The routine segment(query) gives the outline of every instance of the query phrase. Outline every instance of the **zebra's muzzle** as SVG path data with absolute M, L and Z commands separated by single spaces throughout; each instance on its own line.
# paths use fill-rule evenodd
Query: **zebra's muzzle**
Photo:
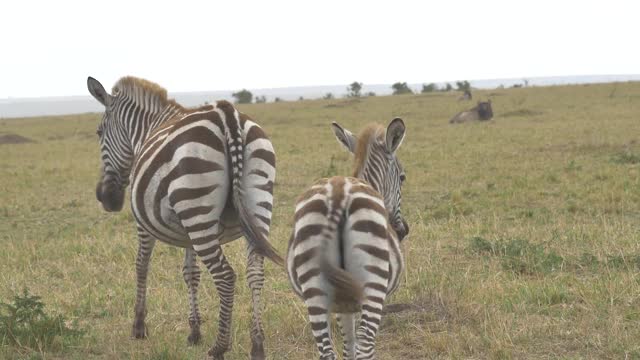
M 102 204 L 104 210 L 110 212 L 116 212 L 121 210 L 123 206 L 124 202 L 124 190 L 117 186 L 117 184 L 111 182 L 106 184 L 99 181 L 96 188 L 96 197 L 98 201 Z
M 401 241 L 408 235 L 409 231 L 409 226 L 405 220 L 401 218 L 401 222 L 396 222 L 393 226 L 393 228 L 396 233 L 398 237 L 398 240 Z

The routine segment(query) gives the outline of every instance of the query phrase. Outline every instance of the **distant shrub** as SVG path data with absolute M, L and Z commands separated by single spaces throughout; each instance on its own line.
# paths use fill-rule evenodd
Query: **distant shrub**
M 376 93 L 372 91 L 368 92 L 365 95 L 368 97 L 375 97 L 376 95 Z
M 426 85 L 424 84 L 423 83 L 422 88 L 421 93 L 426 93 L 438 91 L 438 87 L 437 84 L 433 83 L 431 83 Z
M 262 95 L 264 96 L 257 96 L 255 99 L 255 103 L 266 103 L 267 101 L 266 96 Z
M 301 95 L 298 99 L 298 101 L 304 101 L 304 97 L 302 96 Z
M 328 100 L 334 99 L 334 95 L 331 93 L 326 93 L 323 97 L 323 99 Z
M 253 94 L 249 91 L 245 89 L 243 89 L 237 92 L 231 94 L 237 100 L 234 102 L 241 104 L 247 104 L 252 102 L 253 98 Z
M 452 91 L 453 90 L 453 86 L 450 83 L 446 83 L 444 89 L 443 87 L 441 91 L 446 92 Z
M 276 102 L 282 102 L 283 100 L 279 97 L 275 97 L 274 102 L 278 103 Z
M 391 86 L 393 90 L 393 95 L 412 94 L 413 92 L 410 88 L 406 82 L 396 82 Z
M 360 97 L 363 84 L 364 83 L 354 82 L 347 87 L 348 94 L 346 95 L 349 97 Z
M 78 339 L 85 333 L 81 330 L 69 328 L 66 319 L 61 315 L 51 316 L 45 313 L 44 304 L 39 296 L 31 295 L 28 290 L 24 289 L 23 294 L 14 296 L 12 304 L 0 303 L 0 345 L 4 346 L 9 345 L 32 349 L 37 351 L 52 350 L 58 350 Z
M 471 88 L 470 84 L 468 81 L 464 80 L 465 81 L 458 81 L 456 82 L 456 86 L 458 91 L 469 91 Z

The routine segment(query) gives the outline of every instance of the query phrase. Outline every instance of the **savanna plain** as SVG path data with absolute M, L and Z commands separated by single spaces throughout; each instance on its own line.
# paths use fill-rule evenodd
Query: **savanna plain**
M 355 132 L 371 121 L 387 124 L 394 117 L 404 118 L 408 133 L 398 154 L 407 173 L 403 196 L 403 211 L 412 231 L 403 243 L 407 267 L 399 290 L 387 300 L 390 312 L 384 316 L 377 342 L 379 359 L 473 358 L 477 359 L 640 358 L 640 83 L 611 84 L 503 89 L 474 91 L 474 103 L 456 101 L 459 94 L 445 93 L 238 105 L 266 129 L 277 152 L 277 175 L 271 241 L 283 255 L 292 227 L 294 201 L 316 178 L 351 174 L 352 158 L 335 140 L 329 124 L 334 121 Z M 64 316 L 64 327 L 80 331 L 56 334 L 48 342 L 19 343 L 0 336 L 0 359 L 203 359 L 216 334 L 218 300 L 211 278 L 203 271 L 200 289 L 203 341 L 197 346 L 187 345 L 189 302 L 181 271 L 184 251 L 161 243 L 155 247 L 148 283 L 148 340 L 130 340 L 135 294 L 135 260 L 137 244 L 134 220 L 127 205 L 121 213 L 105 213 L 94 197 L 100 164 L 96 130 L 101 114 L 19 119 L 0 119 L 0 134 L 14 133 L 32 139 L 32 143 L 0 145 L 0 302 L 14 304 L 16 296 L 24 300 L 24 290 L 41 297 L 45 313 Z M 272 359 L 317 359 L 304 305 L 291 290 L 284 270 L 267 261 L 263 314 L 267 356 Z M 246 259 L 244 239 L 225 245 L 224 251 L 238 275 L 233 322 L 233 347 L 227 359 L 247 359 L 250 351 L 250 295 L 244 279 Z M 451 125 L 447 121 L 452 115 L 490 97 L 495 115 L 492 121 Z M 0 320 L 7 321 L 10 306 L 2 306 Z

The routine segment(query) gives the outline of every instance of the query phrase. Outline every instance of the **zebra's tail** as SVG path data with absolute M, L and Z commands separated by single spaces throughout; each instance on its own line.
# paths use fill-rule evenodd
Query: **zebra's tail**
M 329 210 L 328 222 L 324 228 L 322 234 L 322 245 L 320 248 L 320 270 L 326 277 L 329 283 L 333 287 L 334 293 L 333 305 L 336 307 L 336 312 L 353 312 L 360 311 L 359 307 L 362 301 L 363 295 L 363 287 L 350 273 L 330 262 L 328 257 L 331 252 L 331 242 L 337 243 L 341 259 L 338 262 L 342 262 L 344 257 L 342 240 L 339 233 L 340 223 L 343 219 L 343 208 L 338 208 Z
M 247 240 L 253 247 L 258 254 L 271 260 L 280 266 L 284 266 L 284 260 L 271 245 L 263 231 L 255 224 L 255 215 L 250 212 L 246 205 L 245 196 L 245 190 L 242 185 L 244 158 L 244 146 L 241 134 L 239 120 L 236 109 L 229 103 L 225 101 L 219 101 L 216 106 L 223 110 L 227 118 L 233 117 L 233 121 L 228 121 L 227 143 L 228 155 L 230 157 L 232 188 L 232 197 L 234 206 L 238 212 L 241 227 Z
M 239 214 L 240 224 L 243 231 L 248 242 L 252 244 L 257 253 L 262 256 L 268 258 L 278 265 L 284 266 L 284 260 L 273 247 L 261 230 L 261 229 L 256 226 L 253 220 L 254 216 L 249 212 L 244 204 L 243 197 L 243 190 L 240 185 L 239 180 L 237 183 L 234 179 L 233 186 L 233 203 Z

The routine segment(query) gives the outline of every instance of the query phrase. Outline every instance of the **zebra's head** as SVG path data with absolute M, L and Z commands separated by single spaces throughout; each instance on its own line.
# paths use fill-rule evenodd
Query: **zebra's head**
M 132 164 L 132 153 L 131 144 L 126 132 L 125 126 L 120 118 L 119 106 L 120 100 L 116 91 L 113 96 L 106 92 L 102 84 L 90 76 L 87 80 L 88 90 L 95 99 L 105 106 L 103 117 L 97 129 L 97 134 L 99 138 L 102 164 L 101 177 L 96 187 L 96 197 L 106 211 L 121 211 L 124 202 L 125 190 L 129 182 L 129 175 Z
M 396 154 L 405 136 L 405 126 L 403 120 L 395 117 L 386 128 L 376 124 L 366 127 L 357 137 L 348 130 L 343 128 L 335 122 L 331 123 L 333 130 L 339 142 L 349 150 L 355 156 L 356 168 L 354 172 L 354 177 L 363 179 L 370 183 L 375 189 L 383 195 L 386 208 L 389 214 L 389 221 L 401 241 L 409 232 L 409 226 L 401 214 L 402 186 L 406 178 L 404 170 Z

